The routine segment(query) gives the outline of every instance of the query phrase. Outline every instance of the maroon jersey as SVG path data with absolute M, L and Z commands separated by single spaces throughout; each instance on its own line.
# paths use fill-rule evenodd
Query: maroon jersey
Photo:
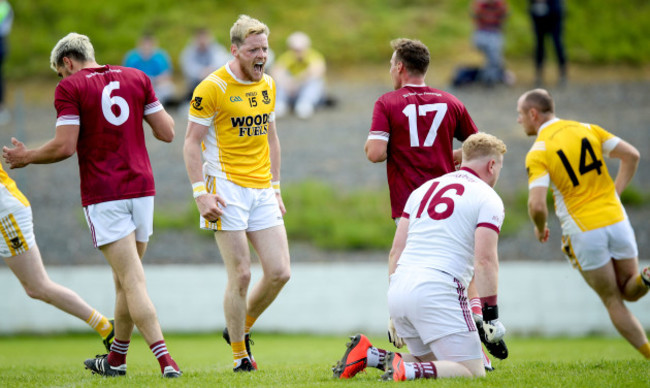
M 453 138 L 463 141 L 472 134 L 478 132 L 477 128 L 463 104 L 454 96 L 449 93 L 426 86 L 407 85 L 395 91 L 387 93 L 380 97 L 375 104 L 372 122 L 368 139 L 376 139 L 388 141 L 387 173 L 393 219 L 400 216 L 411 192 L 427 181 L 455 170 L 453 158 Z
M 83 206 L 114 200 L 151 196 L 155 194 L 154 180 L 148 153 L 146 149 L 143 127 L 143 117 L 163 109 L 154 92 L 149 78 L 139 70 L 117 66 L 108 65 L 96 68 L 84 69 L 60 81 L 55 91 L 55 106 L 57 113 L 57 126 L 66 125 L 80 125 L 77 149 L 80 176 L 81 196 Z
M 491 31 L 500 31 L 502 28 L 508 12 L 506 3 L 502 0 L 477 0 L 473 5 L 475 23 L 478 30 Z

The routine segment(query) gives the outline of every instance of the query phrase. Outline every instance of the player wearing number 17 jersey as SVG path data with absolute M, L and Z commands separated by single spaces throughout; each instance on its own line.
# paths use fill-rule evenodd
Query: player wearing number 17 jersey
M 430 179 L 438 177 L 455 169 L 455 164 L 460 162 L 459 151 L 454 159 L 453 138 L 463 141 L 469 136 L 477 132 L 477 128 L 463 103 L 450 93 L 427 86 L 424 82 L 430 59 L 427 47 L 419 41 L 404 39 L 398 39 L 391 42 L 394 51 L 390 63 L 390 72 L 395 90 L 385 94 L 376 101 L 369 135 L 365 148 L 368 159 L 374 163 L 387 161 L 387 173 L 393 219 L 400 217 L 406 200 L 413 190 Z
M 424 81 L 430 60 L 429 50 L 422 42 L 408 39 L 396 39 L 391 42 L 394 51 L 390 61 L 390 73 L 395 90 L 380 97 L 375 104 L 370 132 L 365 145 L 366 156 L 372 162 L 376 163 L 386 161 L 387 174 L 391 205 L 391 217 L 397 221 L 411 192 L 425 182 L 454 170 L 461 160 L 460 150 L 453 150 L 453 138 L 463 141 L 469 136 L 477 132 L 476 126 L 462 102 L 449 93 L 427 86 Z M 479 302 L 472 287 L 471 292 L 473 307 L 477 320 L 481 314 Z M 488 370 L 492 369 L 490 359 L 485 355 L 485 365 Z M 499 358 L 507 356 L 507 351 L 500 353 Z M 389 333 L 395 331 L 389 321 Z M 401 346 L 400 341 L 395 341 L 395 346 Z
M 548 241 L 546 194 L 550 186 L 554 196 L 556 213 L 561 222 L 562 232 L 562 249 L 567 258 L 599 296 L 604 304 L 615 327 L 645 358 L 650 359 L 650 344 L 642 326 L 625 305 L 625 301 L 636 301 L 647 293 L 650 286 L 650 266 L 638 271 L 638 250 L 633 230 L 619 197 L 636 172 L 640 156 L 635 147 L 596 125 L 555 118 L 554 102 L 550 94 L 544 89 L 534 89 L 523 94 L 517 102 L 518 120 L 527 135 L 537 137 L 526 157 L 526 168 L 528 172 L 529 192 L 528 206 L 536 237 L 542 243 Z M 615 181 L 610 176 L 602 156 L 607 156 L 620 159 L 620 165 Z
M 174 136 L 174 122 L 157 99 L 147 76 L 138 70 L 109 65 L 101 66 L 95 61 L 94 49 L 87 36 L 71 33 L 59 41 L 52 50 L 50 65 L 62 79 L 55 91 L 55 105 L 57 112 L 56 133 L 54 138 L 37 149 L 28 149 L 16 139 L 12 139 L 15 148 L 3 150 L 5 158 L 12 168 L 23 167 L 29 164 L 53 163 L 66 159 L 77 150 L 80 175 L 82 204 L 95 246 L 100 249 L 112 268 L 116 291 L 115 314 L 115 335 L 109 354 L 85 361 L 85 367 L 94 373 L 106 376 L 126 375 L 126 356 L 135 324 L 159 362 L 163 377 L 179 377 L 181 372 L 167 350 L 153 304 L 147 293 L 142 260 L 153 225 L 153 196 L 155 192 L 153 177 L 143 133 L 143 119 L 151 126 L 154 136 L 161 141 L 171 142 Z

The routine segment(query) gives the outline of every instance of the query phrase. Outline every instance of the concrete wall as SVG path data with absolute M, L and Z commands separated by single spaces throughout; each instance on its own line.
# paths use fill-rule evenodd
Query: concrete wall
M 276 301 L 256 323 L 256 330 L 265 331 L 346 334 L 361 331 L 369 333 L 385 333 L 388 316 L 386 304 L 387 270 L 385 264 L 351 263 L 330 263 L 294 264 L 291 280 Z M 616 334 L 605 310 L 597 296 L 585 283 L 578 272 L 565 263 L 508 263 L 501 264 L 500 273 L 499 304 L 501 319 L 511 333 L 530 335 L 582 335 L 592 333 Z M 167 332 L 221 331 L 224 326 L 222 307 L 223 292 L 226 278 L 223 265 L 188 266 L 146 266 L 148 288 L 157 310 L 163 330 Z M 58 331 L 88 331 L 85 323 L 44 303 L 30 299 L 6 265 L 0 272 L 0 334 L 25 333 L 42 333 L 54 328 Z M 87 267 L 50 267 L 47 271 L 53 280 L 76 291 L 91 305 L 108 316 L 112 315 L 114 291 L 109 266 Z M 650 329 L 650 295 L 638 302 L 628 304 L 646 329 Z M 254 267 L 253 281 L 259 277 L 260 268 Z

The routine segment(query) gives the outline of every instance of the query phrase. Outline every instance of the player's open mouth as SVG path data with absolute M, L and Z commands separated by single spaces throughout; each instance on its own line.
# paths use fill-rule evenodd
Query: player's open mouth
M 265 63 L 262 62 L 254 64 L 254 70 L 258 72 L 263 72 L 264 64 Z

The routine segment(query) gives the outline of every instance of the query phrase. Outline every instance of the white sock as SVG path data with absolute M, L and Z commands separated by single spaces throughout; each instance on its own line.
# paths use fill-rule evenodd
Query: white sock
M 414 380 L 415 378 L 415 367 L 413 363 L 410 363 L 404 362 L 404 364 L 406 380 Z
M 380 357 L 379 352 L 377 348 L 371 346 L 371 347 L 368 348 L 367 353 L 367 366 L 370 367 L 375 367 L 375 368 L 379 365 L 380 359 Z

